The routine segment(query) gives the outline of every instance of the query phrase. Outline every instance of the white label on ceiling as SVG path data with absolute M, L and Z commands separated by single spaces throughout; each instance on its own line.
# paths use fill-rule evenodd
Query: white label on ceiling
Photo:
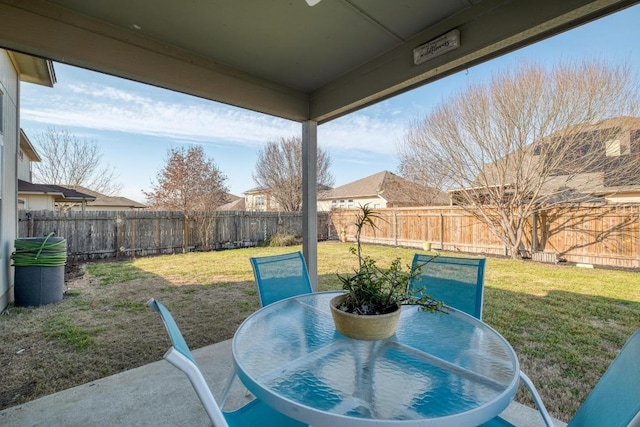
M 450 51 L 457 49 L 460 45 L 460 35 L 459 30 L 455 29 L 433 40 L 427 42 L 419 46 L 414 49 L 414 62 L 416 66 Z

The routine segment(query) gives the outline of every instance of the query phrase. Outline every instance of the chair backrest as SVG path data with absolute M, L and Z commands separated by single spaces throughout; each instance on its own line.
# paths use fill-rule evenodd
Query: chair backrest
M 305 261 L 301 252 L 297 252 L 271 256 L 257 257 L 250 258 L 258 290 L 261 306 L 265 306 L 285 298 L 308 293 L 312 293 L 312 289 Z
M 567 427 L 626 426 L 640 426 L 640 329 L 638 329 L 628 340 L 576 413 L 569 423 Z
M 173 348 L 189 360 L 195 364 L 195 360 L 179 328 L 172 315 L 164 305 L 158 301 L 152 298 L 146 304 L 155 311 L 159 313 L 172 343 Z
M 416 253 L 413 258 L 412 269 L 421 267 L 421 274 L 409 283 L 409 293 L 420 294 L 422 290 L 434 298 L 443 302 L 448 305 L 482 320 L 484 274 L 486 258 L 463 258 L 422 254 Z
M 186 374 L 198 396 L 214 426 L 219 427 L 228 427 L 227 421 L 215 399 L 205 379 L 197 365 L 187 344 L 172 315 L 164 305 L 152 298 L 147 303 L 148 306 L 159 313 L 170 338 L 172 345 L 164 356 L 166 360 Z

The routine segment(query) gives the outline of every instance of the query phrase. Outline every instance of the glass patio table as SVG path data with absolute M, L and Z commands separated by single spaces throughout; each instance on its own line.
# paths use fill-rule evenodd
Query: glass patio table
M 448 314 L 423 312 L 417 306 L 404 306 L 395 335 L 388 339 L 377 341 L 360 341 L 345 337 L 335 330 L 328 302 L 340 292 L 324 292 L 292 297 L 267 306 L 252 314 L 241 324 L 233 338 L 233 357 L 237 374 L 246 387 L 259 398 L 282 413 L 314 426 L 474 426 L 487 421 L 499 414 L 510 404 L 518 388 L 519 364 L 515 353 L 509 343 L 496 331 L 476 318 L 453 309 Z

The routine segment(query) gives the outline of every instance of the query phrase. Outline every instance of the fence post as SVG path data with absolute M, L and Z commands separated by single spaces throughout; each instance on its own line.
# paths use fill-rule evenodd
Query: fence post
M 155 221 L 154 226 L 154 234 L 155 252 L 156 254 L 160 254 L 162 253 L 161 244 L 161 236 L 160 219 L 156 213 L 156 218 L 153 220 Z
M 444 217 L 442 213 L 440 213 L 440 250 L 444 250 L 444 236 L 443 238 L 444 230 Z
M 28 237 L 33 237 L 34 235 L 34 221 L 33 214 L 29 213 L 27 213 L 28 221 Z
M 187 253 L 188 251 L 189 239 L 189 217 L 185 214 L 183 217 L 183 253 Z
M 128 219 L 129 227 L 129 249 L 126 253 L 126 255 L 131 256 L 136 256 L 136 234 L 137 216 L 133 215 L 127 215 Z
M 397 215 L 397 211 L 398 210 L 394 209 L 393 214 L 393 236 L 394 246 L 398 246 L 398 228 Z
M 116 244 L 115 249 L 116 253 L 116 257 L 120 257 L 123 256 L 123 252 L 119 249 L 124 246 L 124 229 L 123 220 L 121 216 L 117 214 L 115 222 L 115 228 L 116 232 L 114 233 L 116 237 Z
M 534 253 L 538 251 L 537 232 L 537 213 L 534 211 L 531 216 L 532 226 L 532 253 Z

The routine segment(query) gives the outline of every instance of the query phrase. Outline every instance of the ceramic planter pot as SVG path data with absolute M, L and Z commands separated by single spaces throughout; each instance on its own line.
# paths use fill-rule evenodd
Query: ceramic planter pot
M 336 329 L 343 335 L 354 339 L 371 341 L 385 339 L 391 337 L 395 332 L 401 311 L 401 306 L 393 312 L 381 315 L 359 315 L 345 312 L 336 308 L 347 295 L 340 295 L 331 299 L 330 304 L 332 315 Z

